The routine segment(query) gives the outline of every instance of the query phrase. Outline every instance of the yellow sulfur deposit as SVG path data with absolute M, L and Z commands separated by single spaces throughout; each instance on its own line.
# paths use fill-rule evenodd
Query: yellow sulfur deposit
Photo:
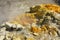
M 37 27 L 33 27 L 32 26 L 31 31 L 35 33 L 39 33 L 41 30 L 42 29 Z
M 48 9 L 46 10 L 51 10 L 56 12 L 60 12 L 60 6 L 52 4 L 41 4 L 41 7 Z

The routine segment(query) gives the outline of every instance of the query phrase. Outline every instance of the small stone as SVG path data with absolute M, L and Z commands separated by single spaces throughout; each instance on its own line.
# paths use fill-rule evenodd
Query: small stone
M 6 22 L 6 26 L 7 24 L 10 28 L 11 27 L 14 25 L 8 22 Z
M 17 28 L 23 28 L 24 30 L 25 27 L 19 24 L 16 24 Z
M 37 33 L 36 33 L 32 33 L 36 36 L 40 35 Z
M 24 38 L 24 35 L 20 34 L 15 35 L 13 36 L 13 40 L 24 40 L 25 36 Z
M 1 31 L 5 31 L 7 29 L 4 27 L 0 29 Z
M 0 40 L 3 40 L 5 36 L 0 36 Z
M 30 37 L 29 37 L 25 40 L 36 40 L 34 38 Z

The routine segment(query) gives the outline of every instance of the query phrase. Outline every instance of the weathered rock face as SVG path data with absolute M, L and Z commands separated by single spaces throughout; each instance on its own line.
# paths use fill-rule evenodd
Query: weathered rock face
M 0 26 L 0 33 L 1 31 L 0 36 L 0 40 L 60 40 L 60 6 L 51 4 L 40 4 L 42 5 L 38 5 L 31 7 L 30 6 L 30 11 L 27 12 L 27 13 L 19 15 L 14 18 L 13 19 L 6 22 L 1 25 Z

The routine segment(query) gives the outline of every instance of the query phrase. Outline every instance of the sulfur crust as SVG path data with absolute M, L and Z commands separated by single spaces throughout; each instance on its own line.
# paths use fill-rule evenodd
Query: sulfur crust
M 19 15 L 12 20 L 11 23 L 13 23 L 13 24 L 22 24 L 22 25 L 28 25 L 28 24 L 36 23 L 37 20 L 36 20 L 36 17 L 34 16 L 35 13 L 26 13 L 26 14 Z M 60 12 L 60 6 L 57 5 L 54 5 L 54 4 L 42 4 L 40 6 L 42 9 L 45 9 L 47 12 L 48 10 L 52 10 L 52 11 L 57 12 L 59 13 Z M 47 31 L 47 32 L 51 31 L 52 34 L 55 35 L 54 31 L 55 32 L 55 30 L 52 29 L 55 29 L 55 28 L 49 28 L 47 30 L 46 25 L 43 26 L 41 28 L 35 27 L 33 25 L 31 29 L 33 33 L 34 32 L 34 33 L 40 33 L 44 31 L 44 32 Z M 40 16 L 41 14 L 36 13 L 37 16 Z M 31 7 L 34 8 L 35 6 Z M 42 15 L 43 16 L 43 15 Z M 51 30 L 52 30 L 52 31 Z
M 48 10 L 52 10 L 56 12 L 60 12 L 60 6 L 59 6 L 55 4 L 41 4 L 40 6 Z
M 48 10 L 46 11 L 51 10 L 55 12 L 60 12 L 60 6 L 53 4 L 40 4 L 40 7 L 43 9 Z M 27 13 L 25 14 L 19 15 L 14 18 L 16 19 L 13 19 L 12 23 L 22 23 L 19 21 L 23 21 L 21 20 L 20 19 L 20 18 L 24 18 L 28 17 L 32 19 L 34 19 L 35 19 L 35 18 L 34 13 L 29 14 L 31 13 Z M 42 14 L 36 14 L 37 16 L 41 15 L 44 16 Z M 36 6 L 31 7 L 34 8 Z M 35 22 L 36 20 L 33 21 Z M 27 21 L 26 19 L 25 21 Z M 34 20 L 30 20 L 32 21 Z

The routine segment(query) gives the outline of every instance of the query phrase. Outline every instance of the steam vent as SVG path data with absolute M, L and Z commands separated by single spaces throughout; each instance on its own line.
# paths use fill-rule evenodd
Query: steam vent
M 14 18 L 10 20 L 9 21 L 4 23 L 0 25 L 0 40 L 60 40 L 60 6 L 53 4 L 42 4 L 38 5 L 30 7 L 29 11 L 30 10 L 31 11 L 26 12 L 23 14 L 18 15 Z

